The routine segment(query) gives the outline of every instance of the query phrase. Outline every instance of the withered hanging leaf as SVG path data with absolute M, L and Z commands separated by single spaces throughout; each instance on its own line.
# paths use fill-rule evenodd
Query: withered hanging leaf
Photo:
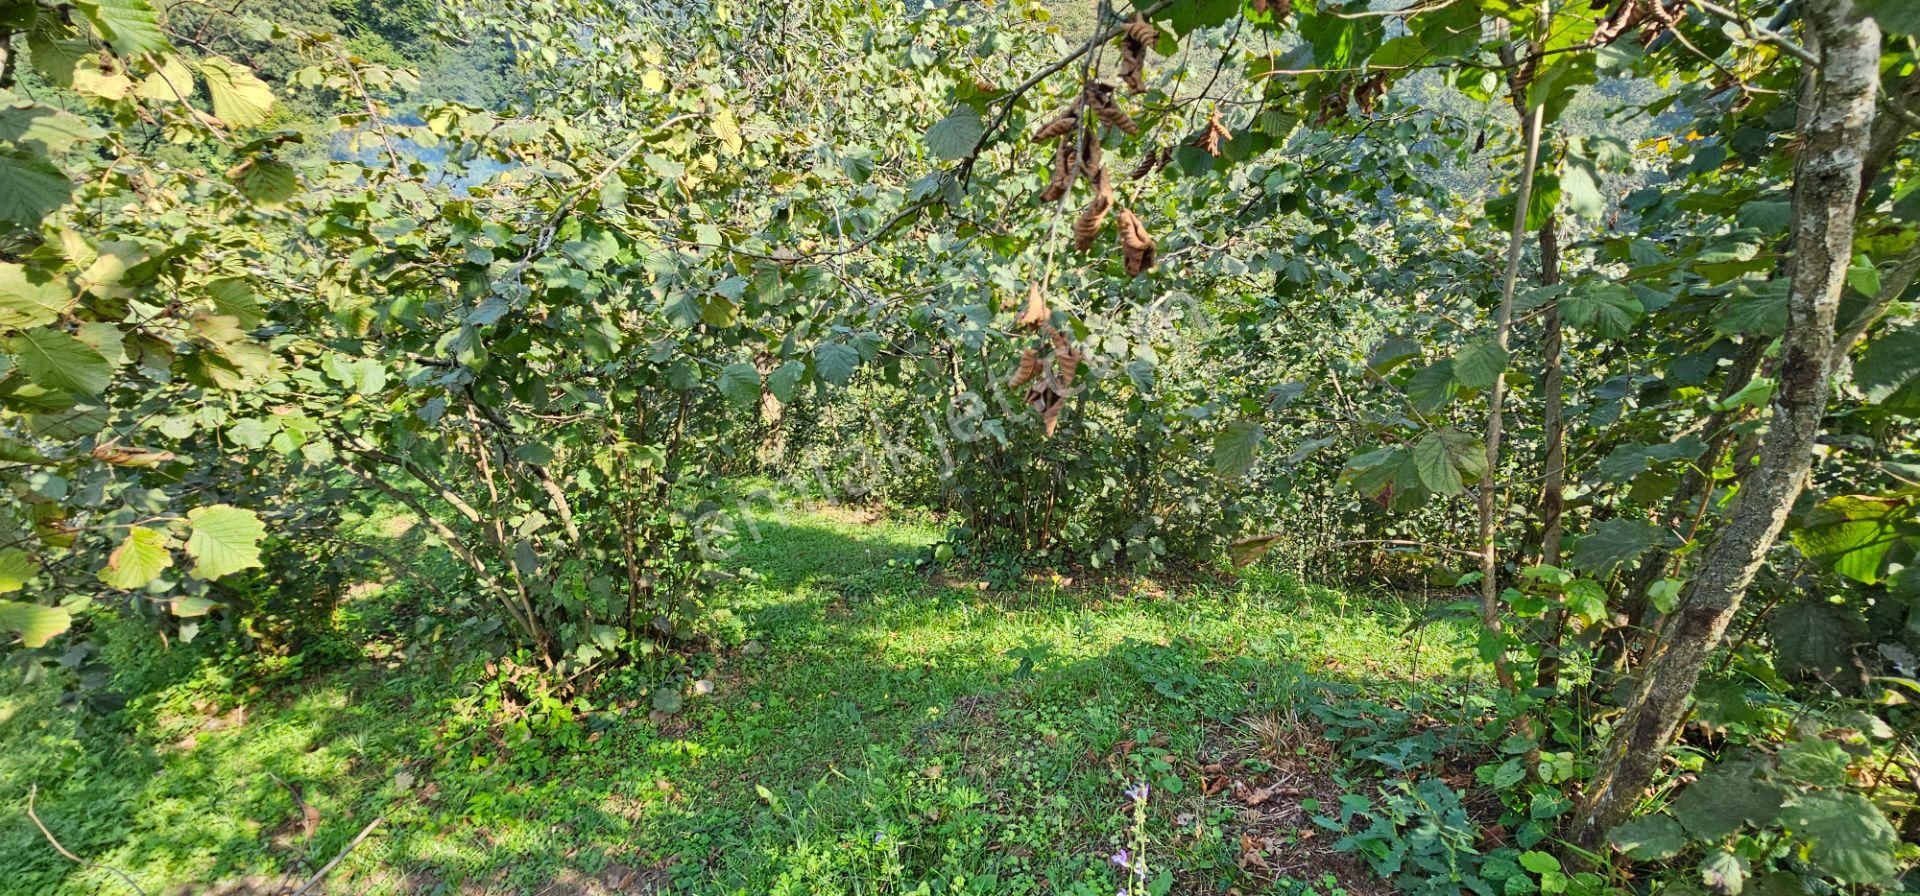
M 1077 99 L 1040 124 L 1031 137 L 1032 142 L 1041 143 L 1067 135 L 1076 125 L 1081 102 Z
M 1078 366 L 1084 358 L 1084 353 L 1061 340 L 1056 340 L 1056 350 L 1052 359 L 1054 378 L 1060 388 L 1064 389 L 1070 387 L 1077 375 Z
M 1071 140 L 1062 137 L 1059 142 L 1050 179 L 1040 195 L 1042 202 L 1054 202 L 1065 196 L 1070 189 L 1079 167 L 1078 154 Z
M 1104 83 L 1096 82 L 1089 85 L 1084 96 L 1086 102 L 1094 111 L 1101 121 L 1129 135 L 1138 135 L 1140 126 L 1118 105 L 1113 86 Z
M 1129 276 L 1138 276 L 1153 267 L 1155 262 L 1156 246 L 1151 236 L 1137 216 L 1129 209 L 1121 208 L 1117 214 L 1116 223 L 1126 271 Z
M 1143 93 L 1146 89 L 1144 66 L 1148 46 L 1158 40 L 1158 31 L 1137 14 L 1124 28 L 1121 35 L 1121 62 L 1117 74 L 1133 93 Z
M 1114 202 L 1114 193 L 1105 166 L 1093 172 L 1093 196 L 1073 225 L 1074 244 L 1077 250 L 1086 251 L 1091 248 Z
M 1043 325 L 1048 319 L 1050 314 L 1040 282 L 1036 281 L 1030 284 L 1026 305 L 1016 321 L 1016 326 L 1023 329 Z
M 1230 138 L 1231 134 L 1221 121 L 1217 111 L 1210 115 L 1206 128 L 1201 133 L 1191 144 L 1213 156 L 1218 157 L 1221 153 L 1224 142 Z
M 1038 357 L 1036 349 L 1030 348 L 1024 350 L 1015 372 L 1009 379 L 1009 387 L 1018 388 L 1030 382 L 1042 372 L 1043 365 Z
M 1026 398 L 1027 405 L 1041 417 L 1044 435 L 1050 439 L 1056 430 L 1059 415 L 1064 405 L 1065 394 L 1061 386 L 1051 377 L 1038 379 L 1030 385 Z

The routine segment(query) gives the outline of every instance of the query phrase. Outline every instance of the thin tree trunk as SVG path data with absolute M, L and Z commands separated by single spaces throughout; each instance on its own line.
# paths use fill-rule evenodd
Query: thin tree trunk
M 1789 287 L 1789 319 L 1777 369 L 1779 383 L 1758 463 L 1744 478 L 1729 520 L 1705 552 L 1696 577 L 1660 638 L 1574 821 L 1573 841 L 1592 849 L 1640 803 L 1682 718 L 1698 677 L 1785 523 L 1786 517 L 1807 479 L 1828 396 L 1830 359 L 1835 339 L 1835 318 L 1852 247 L 1856 203 L 1879 79 L 1880 33 L 1872 20 L 1858 20 L 1850 0 L 1812 0 L 1804 6 L 1808 37 L 1822 62 L 1814 77 L 1814 100 L 1803 121 L 1803 146 L 1796 165 L 1793 204 L 1793 271 Z
M 1563 384 L 1563 328 L 1558 299 L 1552 299 L 1544 312 L 1542 400 L 1543 404 L 1542 422 L 1545 452 L 1539 511 L 1541 518 L 1540 563 L 1556 567 L 1560 560 L 1563 533 L 1565 458 L 1565 430 Z M 1565 633 L 1566 611 L 1563 606 L 1553 612 L 1549 621 L 1548 641 L 1544 646 L 1536 676 L 1536 684 L 1542 688 L 1553 688 L 1557 685 L 1561 645 Z M 1560 282 L 1560 260 L 1556 216 L 1550 215 L 1538 234 L 1541 263 L 1540 283 L 1544 288 Z
M 1504 368 L 1496 376 L 1489 395 L 1489 413 L 1485 443 L 1486 467 L 1478 487 L 1479 547 L 1481 558 L 1481 621 L 1486 630 L 1497 633 L 1503 628 L 1499 613 L 1498 559 L 1496 534 L 1495 481 L 1500 469 L 1500 444 L 1503 430 L 1506 378 Z M 1509 344 L 1514 296 L 1521 260 L 1533 179 L 1537 165 L 1544 117 L 1544 105 L 1534 105 L 1523 118 L 1525 147 L 1502 287 L 1502 297 L 1496 317 L 1495 342 L 1504 354 Z M 1512 687 L 1513 677 L 1501 656 L 1494 659 L 1496 677 L 1503 687 Z M 1515 87 L 1516 102 L 1524 95 L 1522 83 Z M 1541 28 L 1546 27 L 1543 9 Z

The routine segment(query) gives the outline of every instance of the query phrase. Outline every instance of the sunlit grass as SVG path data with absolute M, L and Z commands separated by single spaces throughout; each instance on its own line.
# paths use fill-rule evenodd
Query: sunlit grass
M 940 528 L 918 517 L 881 519 L 832 510 L 761 512 L 729 562 L 757 571 L 735 600 L 753 643 L 703 660 L 716 689 L 662 724 L 648 719 L 646 696 L 610 687 L 593 694 L 581 747 L 501 748 L 465 705 L 478 662 L 419 646 L 393 671 L 356 661 L 252 691 L 245 675 L 206 644 L 164 648 L 134 625 L 109 632 L 107 654 L 133 700 L 121 715 L 78 722 L 48 683 L 0 689 L 0 798 L 17 807 L 37 784 L 40 814 L 77 854 L 126 870 L 148 886 L 303 878 L 378 815 L 387 821 L 330 879 L 337 892 L 380 894 L 463 887 L 476 892 L 535 892 L 567 875 L 640 874 L 690 893 L 902 893 L 934 880 L 957 892 L 1113 892 L 1102 859 L 1124 824 L 1115 796 L 1132 776 L 1181 776 L 1114 755 L 1115 746 L 1155 738 L 1167 755 L 1194 757 L 1208 749 L 1209 726 L 1289 702 L 1318 679 L 1362 682 L 1377 695 L 1462 692 L 1451 664 L 1464 653 L 1464 631 L 1445 625 L 1408 630 L 1415 612 L 1256 571 L 1245 578 L 1147 584 L 1120 579 L 981 590 L 963 577 L 925 575 L 917 565 Z M 118 886 L 57 856 L 20 814 L 0 820 L 0 894 L 95 893 Z M 1221 844 L 1174 831 L 1186 797 L 1154 818 L 1182 870 L 1203 875 L 1220 860 Z M 1165 651 L 1202 684 L 1177 700 L 1156 693 L 1129 662 L 1138 650 Z M 377 625 L 406 583 L 362 594 L 342 624 Z M 359 523 L 363 534 L 406 540 L 414 557 L 431 554 L 418 532 L 392 514 Z M 320 815 L 309 838 L 288 784 Z

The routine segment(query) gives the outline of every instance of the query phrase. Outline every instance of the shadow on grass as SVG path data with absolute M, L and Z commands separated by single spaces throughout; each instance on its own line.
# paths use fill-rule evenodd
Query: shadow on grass
M 38 781 L 43 818 L 81 855 L 124 867 L 150 882 L 269 886 L 306 876 L 377 815 L 388 821 L 330 877 L 324 892 L 592 894 L 607 892 L 903 892 L 936 880 L 947 892 L 1072 892 L 1095 881 L 1112 893 L 1106 860 L 1130 823 L 1119 791 L 1135 780 L 1152 780 L 1163 794 L 1149 820 L 1170 861 L 1227 882 L 1235 877 L 1223 843 L 1187 832 L 1206 810 L 1190 778 L 1221 722 L 1335 689 L 1368 694 L 1464 694 L 1446 671 L 1453 647 L 1408 659 L 1399 623 L 1359 613 L 1331 594 L 1279 579 L 1137 599 L 1078 594 L 1024 601 L 932 584 L 913 568 L 932 533 L 907 523 L 853 523 L 805 513 L 758 520 L 731 560 L 760 574 L 737 602 L 762 650 L 720 652 L 707 659 L 715 691 L 659 725 L 621 709 L 634 695 L 596 693 L 597 710 L 564 731 L 517 744 L 471 719 L 476 665 L 426 648 L 404 661 L 370 659 L 250 698 L 243 722 L 166 741 L 194 717 L 186 681 L 210 674 L 210 658 L 157 682 L 120 729 L 64 738 L 43 693 L 15 695 L 0 728 L 0 795 L 13 802 Z M 119 886 L 55 856 L 22 817 L 0 822 L 0 893 L 94 892 Z M 37 738 L 58 740 L 57 758 L 30 765 L 10 756 Z M 389 628 L 388 616 L 371 611 L 368 624 Z M 309 833 L 302 802 L 318 813 Z

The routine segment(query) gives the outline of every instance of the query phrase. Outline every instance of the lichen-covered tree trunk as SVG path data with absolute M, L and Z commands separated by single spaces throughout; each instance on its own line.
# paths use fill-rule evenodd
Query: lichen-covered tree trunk
M 1874 22 L 1859 19 L 1850 0 L 1814 0 L 1804 5 L 1807 37 L 1820 62 L 1814 77 L 1813 104 L 1803 117 L 1803 146 L 1796 164 L 1793 200 L 1793 261 L 1789 293 L 1789 318 L 1777 369 L 1779 382 L 1758 463 L 1746 475 L 1728 521 L 1708 548 L 1686 595 L 1656 644 L 1574 822 L 1573 840 L 1590 849 L 1630 814 L 1644 794 L 1679 724 L 1698 676 L 1783 527 L 1789 511 L 1807 478 L 1829 391 L 1829 359 L 1835 338 L 1835 319 L 1851 249 L 1863 158 L 1875 112 L 1880 36 Z

